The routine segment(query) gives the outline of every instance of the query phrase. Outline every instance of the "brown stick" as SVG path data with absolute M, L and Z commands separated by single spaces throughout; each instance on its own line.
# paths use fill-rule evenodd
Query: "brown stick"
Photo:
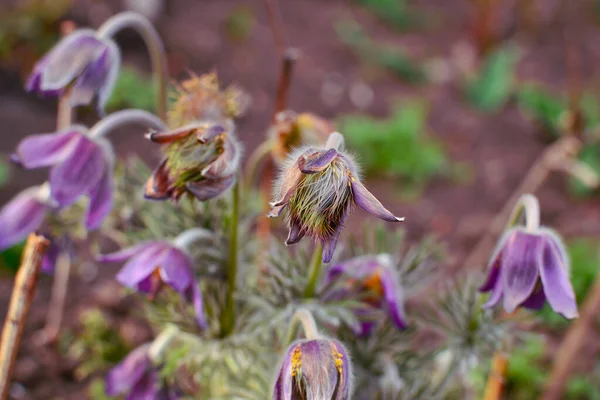
M 484 400 L 496 400 L 500 399 L 504 382 L 504 378 L 508 365 L 508 360 L 506 355 L 503 351 L 499 351 L 494 354 L 492 362 L 492 366 L 485 389 Z
M 291 83 L 294 64 L 299 59 L 299 50 L 295 48 L 287 48 L 283 54 L 280 74 L 279 81 L 276 93 L 276 98 L 275 107 L 273 115 L 273 122 L 275 122 L 276 115 L 287 108 L 288 96 Z
M 49 243 L 45 237 L 35 234 L 31 234 L 28 239 L 23 254 L 21 264 L 17 273 L 8 311 L 2 333 L 2 338 L 0 344 L 0 400 L 4 400 L 8 398 L 10 383 L 22 333 L 31 303 L 33 299 L 41 265 Z
M 278 7 L 277 0 L 264 0 L 265 5 L 267 10 L 268 17 L 272 32 L 278 52 L 281 54 L 284 50 L 287 45 L 287 39 L 280 11 Z
M 550 377 L 547 382 L 543 397 L 544 400 L 559 400 L 564 398 L 562 395 L 564 388 L 573 366 L 576 361 L 582 346 L 585 342 L 585 338 L 588 332 L 593 325 L 595 318 L 600 307 L 600 276 L 595 279 L 594 284 L 586 298 L 581 311 L 580 318 L 571 325 L 554 357 L 553 369 Z

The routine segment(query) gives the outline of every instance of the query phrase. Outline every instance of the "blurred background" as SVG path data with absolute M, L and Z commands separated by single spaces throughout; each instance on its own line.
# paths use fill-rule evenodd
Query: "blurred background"
M 236 83 L 252 97 L 251 107 L 237 125 L 248 155 L 263 140 L 272 117 L 283 47 L 298 48 L 300 56 L 294 67 L 288 106 L 297 112 L 311 112 L 333 121 L 361 162 L 370 188 L 397 215 L 406 216 L 407 237 L 415 239 L 434 234 L 447 245 L 449 276 L 464 267 L 461 263 L 546 147 L 566 133 L 584 138 L 581 161 L 600 174 L 600 67 L 600 1 L 587 0 L 278 0 L 283 29 L 279 39 L 275 39 L 266 6 L 276 0 L 21 0 L 1 0 L 0 9 L 0 204 L 6 203 L 15 193 L 42 180 L 45 171 L 24 172 L 8 164 L 8 157 L 20 139 L 29 134 L 53 132 L 57 102 L 26 94 L 22 86 L 35 61 L 58 40 L 62 21 L 95 28 L 112 15 L 127 8 L 144 14 L 155 23 L 166 44 L 172 80 L 216 70 L 224 84 Z M 101 352 L 109 365 L 151 336 L 147 327 L 129 312 L 132 307 L 113 280 L 114 270 L 87 263 L 71 282 L 63 338 L 56 347 L 37 344 L 34 333 L 43 326 L 52 277 L 43 277 L 30 315 L 15 375 L 14 399 L 105 398 L 94 387 L 94 380 L 106 365 L 81 365 L 81 358 L 88 351 Z M 579 299 L 583 299 L 597 272 L 599 261 L 600 205 L 598 191 L 568 174 L 554 174 L 539 192 L 543 222 L 565 235 L 573 263 L 573 282 Z M 505 398 L 534 399 L 547 378 L 552 352 L 568 325 L 560 316 L 543 311 L 539 328 L 547 334 L 548 342 L 526 341 L 511 357 Z M 108 111 L 132 107 L 153 110 L 153 91 L 145 45 L 133 31 L 117 36 L 125 62 Z M 598 331 L 586 339 L 584 356 L 568 386 L 569 399 L 600 399 L 600 372 Z M 120 157 L 135 152 L 154 164 L 159 156 L 136 129 L 114 134 Z M 19 251 L 15 248 L 1 254 L 0 311 L 4 319 Z M 84 324 L 99 324 L 106 332 L 106 343 L 72 352 L 66 344 Z M 93 109 L 80 111 L 80 120 L 93 122 L 97 117 Z M 364 214 L 357 211 L 348 223 L 356 227 Z

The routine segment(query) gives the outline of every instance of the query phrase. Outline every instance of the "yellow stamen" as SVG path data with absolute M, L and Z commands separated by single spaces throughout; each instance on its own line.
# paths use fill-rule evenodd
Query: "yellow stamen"
M 292 358 L 291 373 L 292 377 L 295 377 L 298 373 L 302 366 L 302 352 L 300 346 L 298 346 L 300 345 L 296 346 L 292 352 Z
M 343 356 L 338 350 L 336 346 L 332 343 L 331 345 L 332 351 L 332 355 L 335 363 L 336 369 L 337 369 L 339 374 L 341 374 L 343 369 Z

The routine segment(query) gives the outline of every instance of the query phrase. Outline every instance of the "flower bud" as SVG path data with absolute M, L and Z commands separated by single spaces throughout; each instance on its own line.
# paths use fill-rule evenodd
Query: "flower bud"
M 323 262 L 328 263 L 332 258 L 341 229 L 352 204 L 356 204 L 371 214 L 387 221 L 396 222 L 404 220 L 395 216 L 382 205 L 366 188 L 360 181 L 356 165 L 352 157 L 341 149 L 343 145 L 343 137 L 335 131 L 329 138 L 324 148 L 302 148 L 292 153 L 282 167 L 281 172 L 275 184 L 275 193 L 269 217 L 277 217 L 285 210 L 290 231 L 286 244 L 293 244 L 308 236 L 320 241 L 323 247 Z
M 298 114 L 292 111 L 289 110 L 280 112 L 276 115 L 275 122 L 269 130 L 268 134 L 273 144 L 273 157 L 279 162 L 283 162 L 292 150 L 305 145 L 316 146 L 322 145 L 326 142 L 328 137 L 334 130 L 333 125 L 326 120 L 310 113 L 302 113 Z
M 346 349 L 338 340 L 320 338 L 319 339 L 301 340 L 294 343 L 288 348 L 284 359 L 280 366 L 273 394 L 273 400 L 345 400 L 350 398 L 352 382 L 351 365 Z

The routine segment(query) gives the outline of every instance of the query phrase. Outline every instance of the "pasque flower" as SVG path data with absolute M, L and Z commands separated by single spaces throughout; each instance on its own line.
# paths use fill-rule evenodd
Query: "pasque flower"
M 160 382 L 159 372 L 154 366 L 150 358 L 149 351 L 151 346 L 149 343 L 141 346 L 133 351 L 119 364 L 108 372 L 106 379 L 105 391 L 108 396 L 117 396 L 123 394 L 127 394 L 127 400 L 173 400 L 179 397 Z
M 353 203 L 383 220 L 395 222 L 404 220 L 395 216 L 382 205 L 366 188 L 360 181 L 357 167 L 352 157 L 342 150 L 343 138 L 340 133 L 335 132 L 330 135 L 324 148 L 302 148 L 292 153 L 287 159 L 275 184 L 274 197 L 269 217 L 278 217 L 285 209 L 290 231 L 285 244 L 297 243 L 305 236 L 309 236 L 321 242 L 323 249 L 322 261 L 328 263 L 332 258 L 340 232 L 350 208 Z
M 397 274 L 394 268 L 392 257 L 388 254 L 380 254 L 357 257 L 341 263 L 332 265 L 325 273 L 324 286 L 328 289 L 324 295 L 324 299 L 355 299 L 363 301 L 369 306 L 377 309 L 386 310 L 393 324 L 400 329 L 407 328 L 402 291 Z M 376 316 L 367 309 L 361 309 L 357 311 L 357 316 L 363 320 L 360 327 L 356 333 L 362 336 L 369 335 L 377 323 L 372 318 Z
M 120 54 L 117 46 L 112 40 L 98 37 L 94 31 L 89 29 L 79 29 L 65 37 L 48 52 L 35 66 L 25 86 L 28 91 L 34 91 L 46 96 L 56 96 L 62 94 L 66 89 L 70 88 L 69 100 L 72 106 L 85 105 L 90 104 L 96 95 L 98 108 L 101 113 L 115 84 L 120 64 Z
M 98 228 L 106 215 L 110 212 L 112 205 L 112 178 L 114 157 L 110 143 L 104 137 L 88 135 L 88 129 L 83 126 L 72 126 L 65 130 L 54 133 L 31 135 L 20 141 L 13 159 L 27 169 L 31 169 L 51 166 L 49 183 L 51 198 L 57 202 L 59 206 L 63 207 L 71 205 L 83 195 L 87 195 L 90 201 L 86 216 L 85 223 L 87 229 L 92 230 Z
M 148 241 L 110 254 L 102 255 L 97 259 L 102 262 L 121 262 L 128 260 L 115 278 L 125 286 L 153 296 L 158 292 L 164 283 L 182 295 L 186 301 L 190 302 L 194 305 L 196 321 L 199 327 L 203 330 L 207 326 L 203 308 L 202 294 L 195 278 L 190 257 L 186 252 L 185 247 L 177 238 L 171 242 L 165 240 L 159 241 Z
M 351 390 L 351 364 L 346 349 L 339 341 L 325 338 L 316 338 L 297 341 L 288 347 L 283 361 L 280 366 L 273 393 L 273 400 L 345 400 L 350 398 Z
M 220 92 L 217 76 L 212 73 L 198 77 L 194 77 L 182 83 L 176 100 L 169 115 L 168 125 L 172 128 L 166 131 L 150 133 L 148 137 L 151 141 L 163 145 L 164 158 L 146 184 L 145 196 L 151 199 L 162 200 L 170 198 L 177 200 L 184 194 L 188 193 L 203 201 L 217 197 L 228 189 L 234 184 L 241 157 L 241 146 L 238 142 L 234 132 L 233 118 L 239 114 L 238 93 L 234 88 Z

